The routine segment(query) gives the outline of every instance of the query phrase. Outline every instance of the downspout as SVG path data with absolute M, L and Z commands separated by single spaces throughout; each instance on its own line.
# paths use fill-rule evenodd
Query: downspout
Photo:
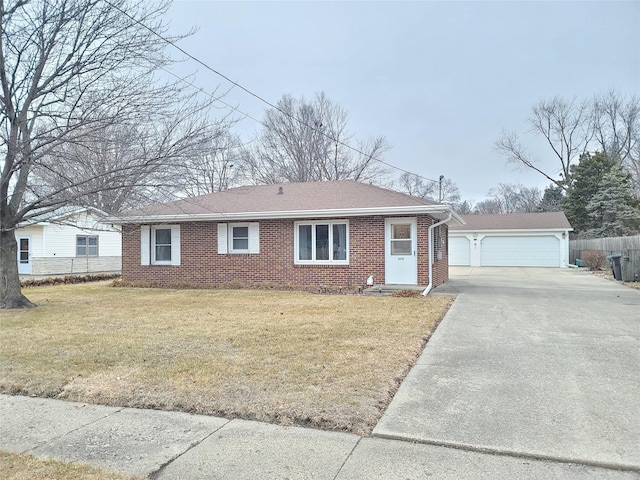
M 427 286 L 423 292 L 422 291 L 422 296 L 427 296 L 433 288 L 433 230 L 434 228 L 450 221 L 452 217 L 452 213 L 450 211 L 447 218 L 430 226 L 428 230 L 428 239 L 429 245 L 428 249 L 429 255 L 429 281 Z

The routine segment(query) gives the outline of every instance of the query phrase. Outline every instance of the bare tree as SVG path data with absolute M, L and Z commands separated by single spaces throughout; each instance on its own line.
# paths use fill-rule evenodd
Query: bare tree
M 599 147 L 598 149 L 610 158 L 614 160 L 632 176 L 632 185 L 638 197 L 640 197 L 640 97 L 625 97 L 611 89 L 606 95 L 595 96 L 593 104 L 593 123 L 594 135 Z
M 518 201 L 518 211 L 525 213 L 532 213 L 537 211 L 542 198 L 542 193 L 539 188 L 535 187 L 524 187 L 519 184 Z
M 0 307 L 15 308 L 34 306 L 21 293 L 17 265 L 17 248 L 14 231 L 21 223 L 36 217 L 40 218 L 67 204 L 88 204 L 92 196 L 137 185 L 145 172 L 155 172 L 171 157 L 187 150 L 193 139 L 197 145 L 204 133 L 206 123 L 192 120 L 204 108 L 193 98 L 185 98 L 185 83 L 160 83 L 154 73 L 172 62 L 155 33 L 166 34 L 166 27 L 162 20 L 169 6 L 168 2 L 129 2 L 125 0 L 88 0 L 46 1 L 0 0 L 0 106 Z M 132 140 L 119 128 L 129 129 L 142 137 L 132 145 L 129 160 L 111 163 L 104 160 L 108 156 L 97 151 L 100 147 L 115 149 L 114 145 L 96 140 L 101 135 L 117 139 L 120 146 Z M 90 153 L 95 162 L 77 161 L 83 152 Z
M 497 200 L 493 199 L 486 199 L 476 204 L 473 211 L 474 214 L 500 214 L 505 213 L 502 211 L 502 207 Z
M 363 182 L 377 181 L 385 171 L 384 167 L 376 160 L 390 148 L 384 137 L 377 137 L 364 142 L 360 141 L 354 142 L 354 135 L 347 130 L 348 114 L 337 104 L 331 101 L 324 93 L 319 93 L 310 102 L 304 98 L 296 99 L 286 94 L 277 104 L 277 108 L 268 110 L 263 121 L 264 128 L 252 146 L 243 152 L 243 164 L 247 179 L 254 184 L 277 183 L 285 181 L 298 182 L 350 179 Z
M 504 184 L 500 183 L 498 186 L 490 189 L 488 194 L 490 198 L 496 202 L 500 209 L 500 213 L 504 214 L 517 212 L 519 208 L 518 187 L 511 184 Z
M 438 181 L 425 179 L 417 175 L 405 171 L 398 179 L 394 186 L 395 189 L 404 193 L 421 198 L 454 206 L 460 202 L 461 196 L 457 184 L 450 179 L 445 177 Z
M 488 193 L 489 198 L 477 204 L 474 210 L 477 213 L 507 214 L 512 213 L 524 213 L 537 211 L 538 206 L 542 197 L 540 190 L 535 187 L 525 187 L 519 184 L 504 184 L 500 183 L 497 187 L 490 189 Z
M 405 171 L 398 179 L 394 186 L 396 190 L 400 191 L 409 195 L 421 198 L 426 198 L 432 196 L 434 191 L 437 191 L 437 182 L 435 181 L 426 180 L 419 176 Z
M 241 175 L 241 153 L 242 145 L 237 135 L 232 134 L 227 130 L 223 130 L 209 139 L 206 150 L 202 155 L 192 156 L 182 165 L 179 177 L 178 189 L 189 196 L 196 196 L 225 190 L 240 183 Z
M 115 214 L 126 209 L 137 208 L 153 202 L 173 199 L 176 194 L 182 196 L 193 189 L 196 175 L 205 174 L 196 168 L 206 162 L 212 146 L 229 126 L 225 118 L 210 121 L 197 113 L 197 103 L 190 108 L 186 100 L 174 114 L 148 116 L 145 123 L 130 125 L 122 122 L 118 119 L 101 130 L 79 127 L 77 131 L 81 141 L 63 143 L 52 149 L 39 161 L 34 164 L 31 179 L 26 191 L 25 200 L 54 196 L 60 201 L 94 207 L 110 214 Z M 201 177 L 200 182 L 207 181 Z
M 505 155 L 508 161 L 524 168 L 532 169 L 566 191 L 570 190 L 573 182 L 571 167 L 579 162 L 580 157 L 589 151 L 601 151 L 614 159 L 631 174 L 636 192 L 640 194 L 640 97 L 634 96 L 626 97 L 611 89 L 606 95 L 599 95 L 585 101 L 569 100 L 558 97 L 548 100 L 541 101 L 533 107 L 529 122 L 533 133 L 545 139 L 557 161 L 555 169 L 545 170 L 540 166 L 539 159 L 531 154 L 515 132 L 504 131 L 495 144 L 496 150 Z
M 539 165 L 539 160 L 530 154 L 515 132 L 503 132 L 501 137 L 496 143 L 496 149 L 507 157 L 509 161 L 523 167 L 533 169 L 555 184 L 565 189 L 571 188 L 571 174 L 570 167 L 578 161 L 580 156 L 586 152 L 593 135 L 590 125 L 590 108 L 588 102 L 579 102 L 575 99 L 569 101 L 559 97 L 546 101 L 541 101 L 533 107 L 529 122 L 534 133 L 542 135 L 550 147 L 560 166 L 560 180 L 555 176 L 555 172 L 545 172 Z

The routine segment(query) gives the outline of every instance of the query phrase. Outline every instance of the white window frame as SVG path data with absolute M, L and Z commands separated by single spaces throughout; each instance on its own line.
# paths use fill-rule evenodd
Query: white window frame
M 164 225 L 144 226 L 141 226 L 141 265 L 166 265 L 179 266 L 181 262 L 180 229 L 180 225 Z M 165 229 L 171 231 L 171 259 L 168 261 L 156 261 L 156 231 Z
M 153 226 L 151 229 L 151 260 L 152 264 L 157 265 L 171 265 L 173 256 L 173 249 L 171 240 L 171 226 Z M 169 230 L 169 235 L 170 241 L 169 245 L 170 253 L 170 258 L 168 261 L 160 260 L 156 260 L 156 246 L 157 248 L 156 239 L 156 234 L 158 230 Z
M 327 220 L 305 221 L 300 221 L 294 222 L 294 264 L 301 265 L 349 265 L 350 248 L 349 221 L 342 218 L 342 220 Z M 333 249 L 329 250 L 330 260 L 315 260 L 316 252 L 316 225 L 328 225 L 329 235 L 329 244 L 333 245 L 333 225 L 346 225 L 346 253 L 345 260 L 335 260 L 331 258 L 333 255 Z M 312 236 L 311 235 L 312 249 L 312 260 L 303 260 L 299 259 L 299 226 L 311 226 Z
M 218 239 L 218 254 L 260 254 L 259 226 L 259 222 L 240 222 L 238 223 L 218 223 L 217 231 Z M 235 227 L 247 227 L 248 231 L 248 249 L 233 249 L 233 231 Z
M 99 257 L 99 235 L 76 235 L 76 258 L 88 258 L 86 257 L 95 258 Z M 85 246 L 86 251 L 85 255 L 78 255 L 78 238 L 85 238 L 86 242 L 84 248 Z M 96 238 L 96 254 L 92 256 L 89 252 L 89 238 Z
M 236 254 L 246 254 L 250 253 L 249 243 L 250 243 L 249 237 L 250 237 L 250 223 L 230 223 L 228 227 L 228 243 L 229 253 Z M 236 249 L 233 247 L 234 243 L 234 235 L 233 237 L 234 228 L 241 228 L 243 227 L 247 228 L 247 238 L 246 236 L 247 244 L 247 249 Z

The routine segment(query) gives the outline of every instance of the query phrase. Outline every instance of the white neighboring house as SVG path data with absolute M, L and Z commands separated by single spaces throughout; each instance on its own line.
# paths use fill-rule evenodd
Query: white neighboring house
M 449 226 L 449 265 L 470 266 L 510 266 L 533 267 L 567 267 L 569 256 L 569 232 L 573 230 L 568 220 L 563 212 L 468 215 L 462 217 L 466 223 L 464 226 Z
M 99 210 L 91 208 L 66 208 L 64 212 L 50 217 L 45 221 L 34 220 L 17 228 L 15 234 L 18 246 L 18 270 L 20 275 L 63 275 L 108 272 L 121 273 L 122 257 L 121 232 L 118 227 L 103 222 L 107 214 Z

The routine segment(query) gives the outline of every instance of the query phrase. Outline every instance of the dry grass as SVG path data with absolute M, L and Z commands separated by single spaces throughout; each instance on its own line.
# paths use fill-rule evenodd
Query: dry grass
M 406 298 L 323 295 L 295 292 L 225 290 L 179 290 L 110 288 L 104 283 L 42 287 L 26 290 L 26 295 L 40 307 L 22 311 L 0 311 L 0 391 L 112 405 L 173 410 L 350 431 L 362 435 L 370 433 L 429 336 L 452 302 L 450 297 Z
M 591 271 L 591 273 L 599 277 L 616 282 L 610 268 L 599 271 Z M 640 290 L 640 282 L 622 282 L 622 285 L 635 289 Z
M 0 451 L 0 478 L 7 480 L 133 480 L 137 479 L 142 480 L 143 477 L 134 477 L 113 473 L 83 464 L 62 462 L 55 460 L 43 460 L 29 455 L 9 453 Z

